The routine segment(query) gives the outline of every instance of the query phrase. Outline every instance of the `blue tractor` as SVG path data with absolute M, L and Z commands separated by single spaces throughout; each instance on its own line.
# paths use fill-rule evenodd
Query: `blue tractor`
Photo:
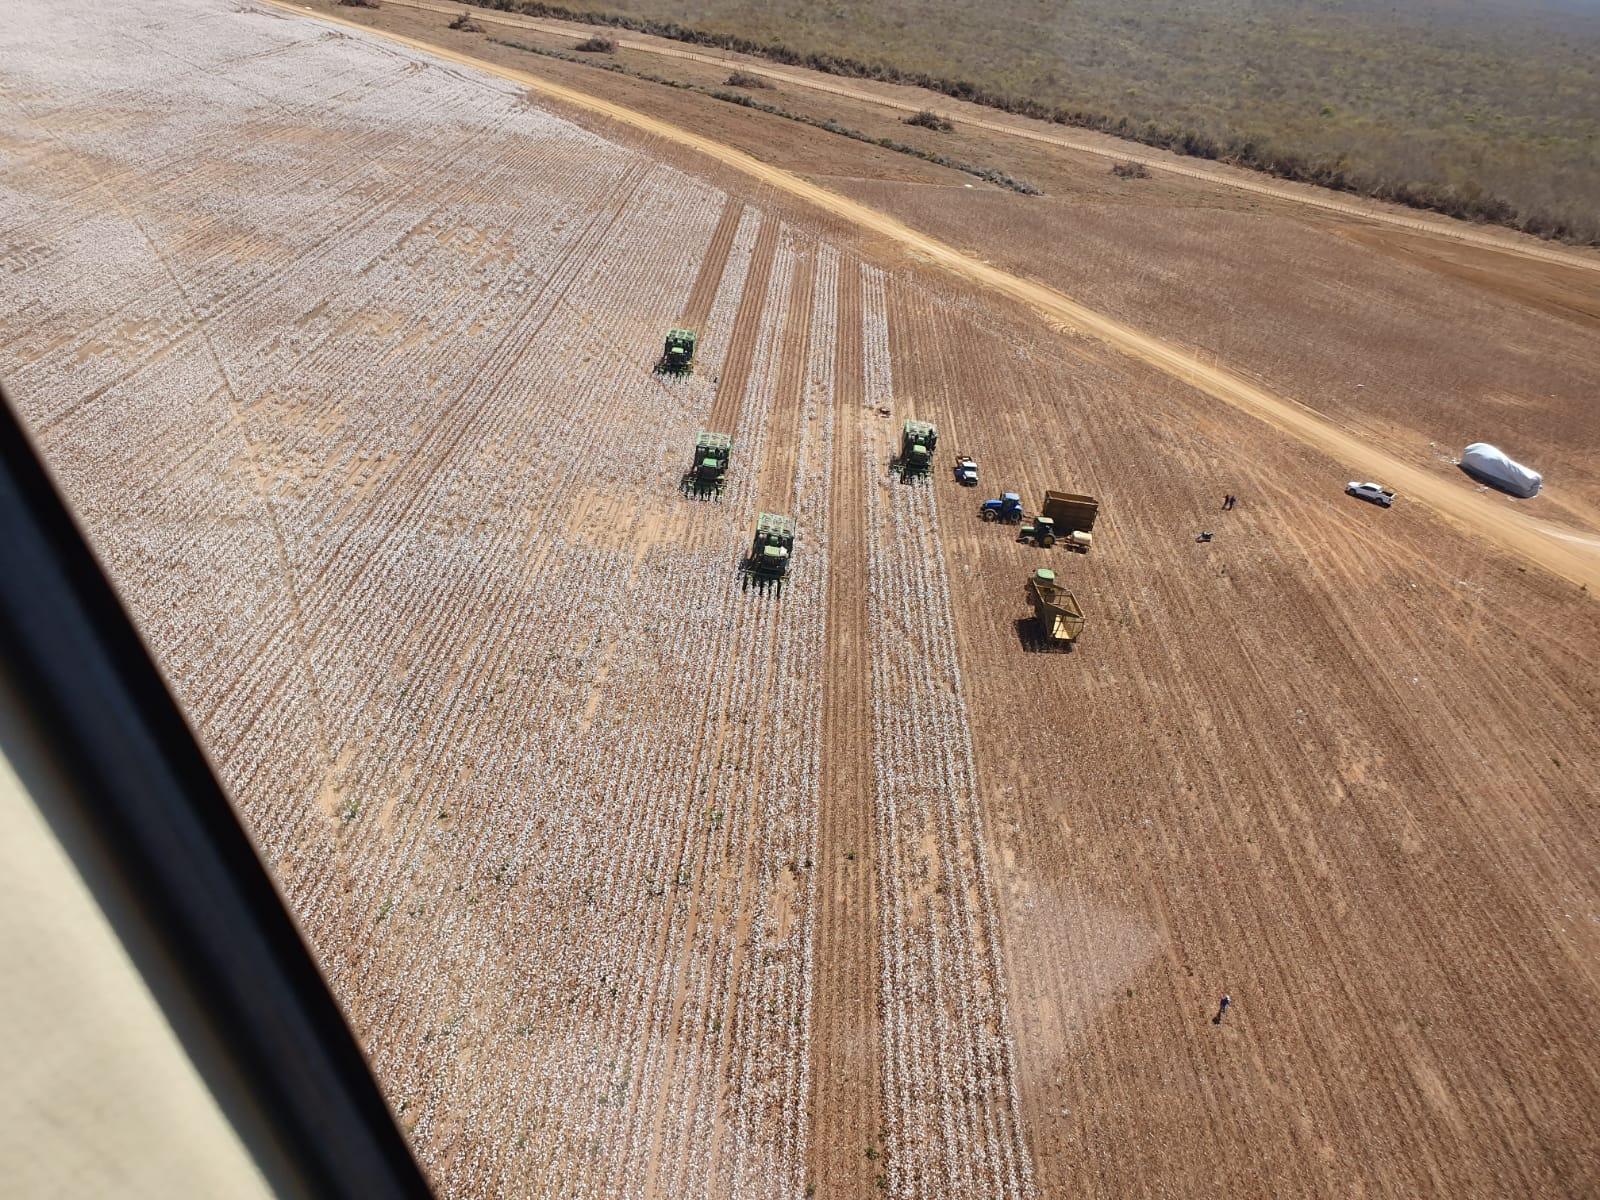
M 1020 495 L 1013 492 L 1005 492 L 1001 498 L 986 500 L 980 508 L 980 517 L 986 521 L 1008 524 L 1020 523 L 1024 516 Z

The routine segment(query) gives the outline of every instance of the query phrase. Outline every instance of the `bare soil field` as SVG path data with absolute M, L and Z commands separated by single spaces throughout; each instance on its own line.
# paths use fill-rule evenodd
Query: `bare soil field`
M 1343 497 L 1340 463 L 1257 417 L 759 179 L 629 124 L 386 38 L 251 2 L 127 0 L 72 8 L 20 0 L 0 30 L 0 372 L 249 823 L 440 1192 L 450 1196 L 1031 1198 L 1076 1195 L 1591 1195 L 1600 1185 L 1600 1067 L 1590 1043 L 1600 1000 L 1600 609 L 1582 589 L 1414 502 L 1383 513 Z M 1593 295 L 1577 270 L 1432 243 L 1182 179 L 1070 206 L 1063 182 L 1038 207 L 929 164 L 657 86 L 524 54 L 515 64 L 747 146 L 991 258 L 1314 407 L 1320 418 L 1471 493 L 1421 447 L 1506 394 L 1553 481 L 1533 511 L 1595 538 Z M 1001 487 L 1092 491 L 1105 505 L 1089 556 L 1022 547 L 974 511 Z M 1038 653 L 1022 583 L 1042 563 L 1062 574 L 1090 618 L 1073 654 Z M 792 513 L 801 531 L 783 595 L 741 589 L 737 568 L 758 509 Z M 731 483 L 719 504 L 678 494 L 698 428 L 734 435 Z M 939 424 L 939 469 L 905 485 L 887 470 L 905 416 Z M 683 380 L 651 373 L 667 326 L 701 329 L 699 369 Z M 1111 183 L 1070 155 L 1036 161 L 1082 193 Z M 422 21 L 486 56 L 514 53 L 387 6 L 362 20 Z M 950 480 L 953 450 L 980 458 L 980 494 Z

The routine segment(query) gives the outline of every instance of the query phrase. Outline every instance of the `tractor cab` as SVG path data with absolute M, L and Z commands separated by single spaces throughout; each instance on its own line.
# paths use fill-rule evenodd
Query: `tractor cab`
M 1054 519 L 1040 515 L 1022 526 L 1019 530 L 1018 540 L 1023 542 L 1032 541 L 1037 547 L 1046 548 L 1054 545 L 1057 538 Z
M 1006 492 L 999 498 L 985 501 L 980 508 L 980 516 L 983 520 L 1008 524 L 1020 522 L 1024 517 L 1020 495 L 1014 492 Z
M 667 334 L 661 359 L 658 365 L 658 371 L 674 374 L 686 374 L 692 372 L 698 337 L 694 331 L 681 328 L 674 328 Z

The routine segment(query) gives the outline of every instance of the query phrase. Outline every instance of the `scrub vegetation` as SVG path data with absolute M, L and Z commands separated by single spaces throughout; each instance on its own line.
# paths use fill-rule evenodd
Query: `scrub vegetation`
M 836 73 L 918 84 L 1003 109 L 1103 130 L 1195 156 L 1230 160 L 1274 174 L 1574 241 L 1600 242 L 1600 9 L 1582 0 L 1535 0 L 1527 5 L 1470 5 L 1452 0 L 1411 0 L 1393 7 L 1364 0 L 1202 0 L 1182 6 L 1127 5 L 1110 0 L 1012 0 L 976 7 L 950 0 L 893 0 L 774 6 L 746 0 L 610 0 L 602 10 L 524 0 L 472 0 L 486 7 L 603 23 L 702 44 L 713 44 Z

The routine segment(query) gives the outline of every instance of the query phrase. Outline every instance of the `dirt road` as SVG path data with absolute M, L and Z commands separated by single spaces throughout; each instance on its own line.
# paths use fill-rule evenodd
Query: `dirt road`
M 1461 222 L 1417 216 L 1379 206 L 1339 200 L 1323 189 L 1299 188 L 1264 182 L 1241 171 L 1177 161 L 1172 156 L 1135 149 L 1136 143 L 1122 141 L 1111 147 L 1088 138 L 1039 129 L 1020 120 L 977 116 L 970 108 L 936 110 L 949 119 L 980 129 L 1114 160 L 1140 163 L 1150 169 L 1169 173 L 1350 217 L 1433 234 L 1510 254 L 1600 272 L 1600 257 L 1512 240 L 1510 236 L 1475 229 Z M 813 72 L 769 66 L 711 51 L 680 49 L 662 44 L 660 40 L 618 33 L 610 35 L 619 47 L 758 75 L 794 86 L 865 102 L 905 113 L 930 107 L 925 103 L 897 99 L 862 85 Z M 513 14 L 473 12 L 477 21 L 577 39 L 589 36 L 565 24 Z M 455 15 L 460 8 L 430 0 L 391 0 L 396 6 Z
M 996 268 L 876 210 L 735 149 L 642 113 L 569 87 L 413 39 L 313 13 L 297 5 L 266 0 L 278 8 L 361 29 L 454 62 L 516 81 L 546 96 L 620 122 L 695 151 L 901 246 L 907 253 L 1035 310 L 1049 322 L 1098 338 L 1118 350 L 1262 420 L 1334 459 L 1351 475 L 1382 480 L 1406 497 L 1426 504 L 1455 525 L 1568 580 L 1600 591 L 1600 549 L 1573 537 L 1573 531 L 1517 513 L 1499 499 L 1438 478 L 1378 446 L 1354 436 L 1298 404 L 1247 381 L 1228 370 L 1095 311 L 1056 290 Z

